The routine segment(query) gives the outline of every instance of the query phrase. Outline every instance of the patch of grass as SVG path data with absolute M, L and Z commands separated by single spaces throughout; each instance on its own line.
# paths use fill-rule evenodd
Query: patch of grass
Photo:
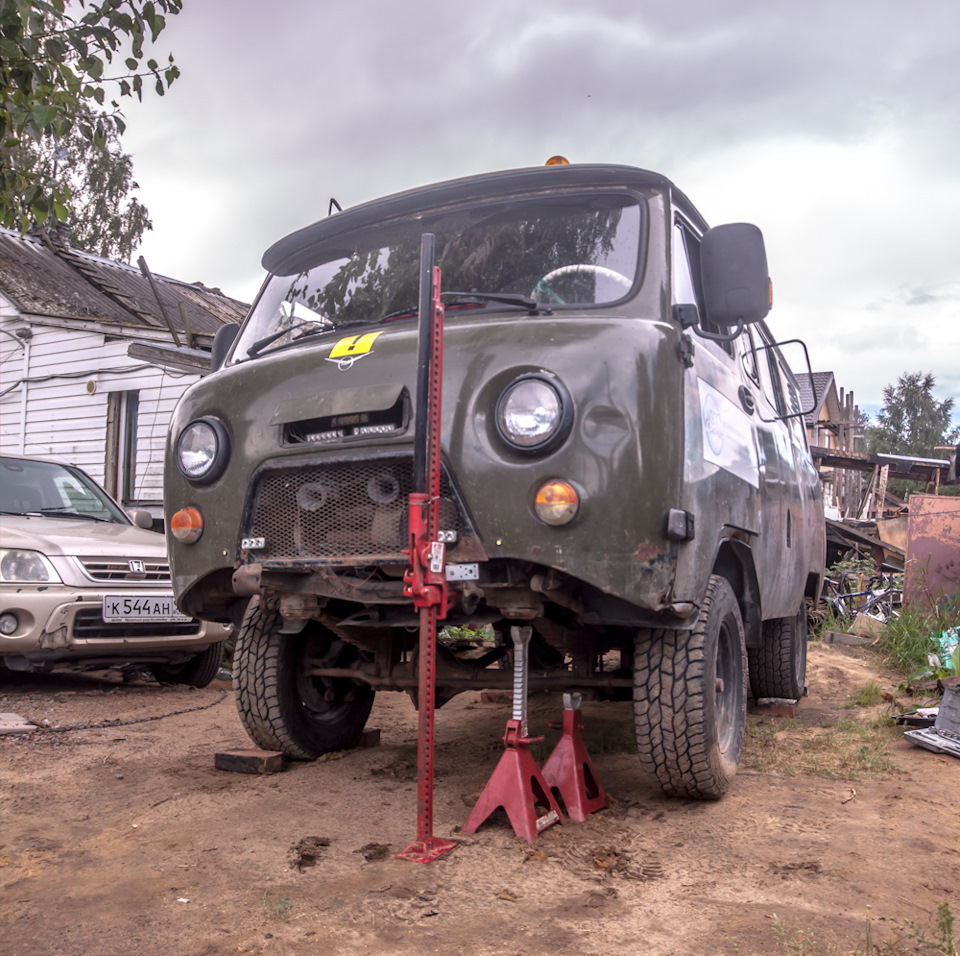
M 936 637 L 950 625 L 946 622 L 940 622 L 936 615 L 924 612 L 912 605 L 904 605 L 897 617 L 889 621 L 878 636 L 878 643 L 890 664 L 904 674 L 911 674 L 929 666 L 928 656 L 940 650 Z
M 742 764 L 745 768 L 788 776 L 804 773 L 833 780 L 844 779 L 858 780 L 871 775 L 880 776 L 898 773 L 902 770 L 888 753 L 889 745 L 902 736 L 895 723 L 887 718 L 864 720 L 849 719 L 826 722 L 817 727 L 800 730 L 794 719 L 759 718 L 748 721 Z
M 848 621 L 839 616 L 833 607 L 822 600 L 816 610 L 815 617 L 811 617 L 810 623 L 811 631 L 808 638 L 812 641 L 823 641 L 825 633 L 832 631 L 844 633 L 848 625 Z
M 870 707 L 879 704 L 883 698 L 883 692 L 881 686 L 874 681 L 870 681 L 862 687 L 859 688 L 846 704 L 846 708 L 861 707 Z
M 825 949 L 819 947 L 813 934 L 808 931 L 797 929 L 788 929 L 778 915 L 774 915 L 774 931 L 779 945 L 785 956 L 835 956 L 839 952 L 835 946 Z
M 440 630 L 437 637 L 439 643 L 450 647 L 454 647 L 465 642 L 480 644 L 483 643 L 492 644 L 496 636 L 492 625 L 481 625 L 480 627 L 447 625 Z
M 853 956 L 907 956 L 918 953 L 927 956 L 958 956 L 958 943 L 953 932 L 954 918 L 948 903 L 942 903 L 938 908 L 935 927 L 928 936 L 928 930 L 909 920 L 905 921 L 906 932 L 891 940 L 874 939 L 873 928 L 869 919 L 865 922 L 863 942 L 852 951 Z M 774 931 L 781 951 L 787 956 L 838 956 L 839 950 L 836 944 L 825 945 L 818 943 L 812 931 L 787 927 L 778 915 L 774 915 Z
M 273 898 L 271 891 L 265 890 L 262 897 L 261 904 L 261 911 L 270 918 L 277 918 L 285 921 L 289 919 L 293 907 L 289 897 L 280 897 L 276 899 Z

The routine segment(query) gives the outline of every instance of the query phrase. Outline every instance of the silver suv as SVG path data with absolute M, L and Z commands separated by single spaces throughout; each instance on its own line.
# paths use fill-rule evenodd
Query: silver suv
M 204 686 L 216 675 L 222 656 L 222 641 L 230 631 L 222 625 L 199 621 L 179 612 L 174 601 L 164 538 L 142 527 L 151 519 L 147 511 L 133 512 L 134 521 L 86 474 L 77 468 L 38 458 L 4 455 L 0 457 L 0 665 L 14 671 L 44 671 L 56 666 L 91 669 L 135 663 L 148 666 L 159 681 Z

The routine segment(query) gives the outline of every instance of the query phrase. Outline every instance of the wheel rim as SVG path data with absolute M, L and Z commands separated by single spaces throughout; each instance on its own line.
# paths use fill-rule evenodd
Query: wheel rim
M 742 670 L 739 642 L 739 633 L 733 622 L 726 618 L 721 624 L 717 645 L 716 675 L 717 679 L 715 705 L 718 745 L 721 753 L 726 754 L 735 742 L 739 722 L 737 716 L 740 705 Z
M 317 667 L 335 667 L 345 665 L 347 648 L 342 641 L 310 636 L 304 641 L 301 649 L 297 671 L 297 692 L 305 713 L 313 722 L 336 723 L 355 698 L 357 685 L 348 678 L 332 678 L 313 675 L 311 671 Z

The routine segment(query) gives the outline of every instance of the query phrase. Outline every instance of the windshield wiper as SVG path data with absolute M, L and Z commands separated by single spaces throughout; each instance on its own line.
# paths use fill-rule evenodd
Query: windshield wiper
M 52 516 L 66 518 L 73 518 L 103 522 L 109 522 L 110 519 L 104 518 L 87 513 L 81 513 L 70 509 L 59 507 L 43 507 L 38 510 L 42 516 Z
M 256 356 L 272 343 L 283 336 L 299 328 L 304 330 L 297 335 L 293 337 L 292 341 L 297 341 L 304 338 L 327 332 L 333 329 L 334 325 L 326 325 L 318 326 L 313 322 L 304 322 L 297 325 L 276 331 L 254 342 L 247 350 L 248 357 Z
M 445 292 L 441 295 L 449 295 L 462 296 L 471 301 L 454 302 L 446 305 L 446 311 L 463 310 L 474 308 L 481 306 L 487 301 L 495 298 L 494 294 L 458 293 L 460 292 L 449 293 Z M 419 313 L 419 306 L 408 306 L 382 316 L 377 322 L 384 323 L 406 318 L 416 318 Z M 520 304 L 529 308 L 532 300 L 517 303 L 516 299 L 527 298 L 510 294 L 502 294 L 508 299 L 510 304 Z M 503 300 L 498 293 L 496 299 L 501 302 Z
M 552 314 L 552 310 L 544 306 L 535 298 L 518 293 L 492 293 L 472 292 L 442 291 L 440 297 L 456 297 L 481 303 L 488 302 L 494 302 L 518 306 L 526 309 L 530 315 L 545 314 Z

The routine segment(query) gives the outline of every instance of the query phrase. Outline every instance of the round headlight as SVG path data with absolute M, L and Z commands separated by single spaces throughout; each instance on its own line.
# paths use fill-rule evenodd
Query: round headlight
M 568 432 L 572 411 L 569 401 L 565 402 L 558 387 L 543 377 L 532 375 L 520 378 L 507 387 L 499 399 L 496 416 L 498 431 L 507 442 L 519 450 L 528 451 L 543 451 L 553 447 Z
M 181 433 L 177 442 L 177 463 L 182 475 L 195 482 L 202 483 L 212 482 L 222 474 L 226 466 L 229 453 L 229 443 L 226 431 L 222 424 L 215 419 L 205 418 L 189 423 Z

